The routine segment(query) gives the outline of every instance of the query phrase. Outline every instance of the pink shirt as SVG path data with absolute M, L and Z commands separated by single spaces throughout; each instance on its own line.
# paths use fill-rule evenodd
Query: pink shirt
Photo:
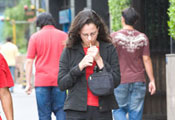
M 53 26 L 52 25 L 48 25 L 46 26 L 45 26 L 39 31 L 31 36 L 28 47 L 27 56 L 28 59 L 34 59 L 36 56 L 35 66 L 36 70 L 35 77 L 35 86 L 57 86 L 57 82 L 59 67 L 59 62 L 60 56 L 64 47 L 64 43 L 67 38 L 67 34 L 57 29 Z
M 149 41 L 145 34 L 142 33 L 136 30 L 129 30 L 123 29 L 116 32 L 112 33 L 113 42 L 117 49 L 117 51 L 119 59 L 121 76 L 121 83 L 128 83 L 137 82 L 142 81 L 140 82 L 145 82 L 145 71 L 142 57 L 144 56 L 142 55 L 150 56 L 149 45 Z

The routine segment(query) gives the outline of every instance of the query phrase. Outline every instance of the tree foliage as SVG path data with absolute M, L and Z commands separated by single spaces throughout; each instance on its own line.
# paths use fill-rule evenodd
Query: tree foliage
M 168 9 L 168 13 L 169 19 L 168 23 L 169 29 L 168 28 L 169 34 L 174 40 L 175 38 L 175 0 L 169 0 L 170 4 L 169 8 Z
M 17 6 L 10 8 L 6 8 L 4 12 L 4 18 L 9 17 L 10 19 L 8 22 L 7 19 L 4 23 L 3 30 L 3 37 L 5 38 L 9 36 L 13 37 L 12 25 L 11 21 L 13 20 L 18 21 L 26 21 L 27 17 L 25 14 L 24 7 L 24 5 L 30 5 L 30 0 L 20 0 L 19 4 Z M 28 29 L 29 25 L 27 24 L 16 24 L 16 45 L 20 48 L 18 49 L 22 52 L 25 52 L 26 50 L 26 41 L 27 41 L 25 37 L 25 31 Z
M 109 10 L 111 18 L 111 27 L 113 31 L 115 31 L 121 29 L 121 11 L 125 8 L 129 7 L 131 2 L 131 0 L 108 0 Z

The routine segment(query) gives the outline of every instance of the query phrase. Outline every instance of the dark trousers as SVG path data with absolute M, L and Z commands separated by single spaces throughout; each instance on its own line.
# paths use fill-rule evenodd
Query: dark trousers
M 105 112 L 99 112 L 99 108 L 97 107 L 92 106 L 88 106 L 87 111 L 78 111 L 70 110 L 66 110 L 66 120 L 112 120 L 112 113 L 111 111 Z

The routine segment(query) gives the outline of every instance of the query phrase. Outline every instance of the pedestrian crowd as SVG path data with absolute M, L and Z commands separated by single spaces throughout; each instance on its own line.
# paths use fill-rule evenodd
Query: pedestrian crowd
M 93 10 L 89 9 L 85 9 L 79 12 L 75 17 L 67 33 L 57 29 L 55 21 L 50 13 L 41 13 L 36 20 L 36 26 L 40 28 L 40 30 L 33 34 L 30 38 L 27 51 L 26 70 L 26 78 L 27 84 L 25 89 L 26 93 L 30 95 L 32 91 L 32 81 L 33 63 L 35 63 L 35 76 L 34 85 L 36 97 L 39 120 L 51 120 L 51 115 L 53 112 L 57 120 L 142 120 L 142 117 L 144 105 L 144 100 L 146 92 L 146 86 L 145 71 L 147 74 L 149 79 L 148 90 L 152 96 L 156 91 L 155 79 L 153 75 L 153 70 L 150 56 L 149 41 L 148 37 L 143 33 L 135 29 L 134 26 L 139 19 L 139 15 L 134 8 L 130 7 L 123 10 L 121 18 L 122 27 L 123 28 L 110 34 L 108 28 L 102 18 Z M 17 55 L 18 51 L 16 47 L 10 43 L 11 39 L 7 38 L 8 46 L 14 49 L 13 59 L 11 54 L 7 51 L 7 46 L 2 48 L 2 56 L 0 53 L 0 98 L 7 120 L 13 120 L 13 107 L 11 95 L 8 89 L 14 85 L 13 80 L 13 72 L 10 75 L 10 70 L 14 72 L 14 61 L 12 61 Z M 98 90 L 99 94 L 94 93 L 93 89 Z M 97 80 L 101 82 L 95 82 L 92 84 L 89 82 Z M 6 50 L 7 55 L 3 54 Z M 111 91 L 107 91 L 109 87 Z

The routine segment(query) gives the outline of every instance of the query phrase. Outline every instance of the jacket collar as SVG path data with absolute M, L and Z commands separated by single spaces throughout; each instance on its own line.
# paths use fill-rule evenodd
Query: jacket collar
M 110 43 L 105 42 L 101 41 L 99 42 L 100 44 L 100 48 L 99 46 L 100 52 L 100 54 L 104 61 L 105 59 L 106 61 L 107 53 L 108 55 L 107 50 L 107 49 L 110 45 Z
M 85 54 L 83 48 L 82 44 L 80 43 L 78 44 L 77 44 L 73 47 L 72 48 L 72 49 L 77 50 L 82 54 L 84 55 Z

